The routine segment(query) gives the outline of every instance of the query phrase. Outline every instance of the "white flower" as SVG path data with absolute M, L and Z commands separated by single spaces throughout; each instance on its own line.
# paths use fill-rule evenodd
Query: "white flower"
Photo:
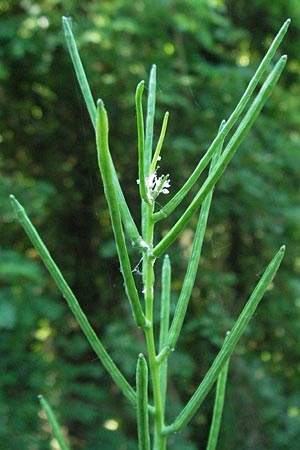
M 169 193 L 170 184 L 169 175 L 164 176 L 164 175 L 159 176 L 158 178 L 156 170 L 154 173 L 150 174 L 150 176 L 145 178 L 145 183 L 147 190 L 147 196 L 150 201 L 153 201 L 160 193 L 167 194 Z
M 160 193 L 167 194 L 169 193 L 169 189 L 171 185 L 170 183 L 169 174 L 165 175 L 157 176 L 157 169 L 159 169 L 158 165 L 156 169 L 147 177 L 145 179 L 146 194 L 149 201 L 153 202 Z M 157 160 L 161 160 L 161 156 L 157 156 Z M 137 184 L 140 184 L 140 180 L 138 178 L 137 180 Z

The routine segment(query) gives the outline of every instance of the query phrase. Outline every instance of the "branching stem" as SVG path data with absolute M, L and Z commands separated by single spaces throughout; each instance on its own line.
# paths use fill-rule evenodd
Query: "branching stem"
M 161 434 L 164 427 L 164 411 L 162 397 L 160 374 L 160 368 L 156 360 L 156 352 L 154 334 L 153 312 L 154 294 L 154 267 L 155 259 L 152 254 L 153 244 L 153 236 L 154 224 L 152 218 L 153 208 L 153 204 L 150 205 L 147 205 L 147 214 L 144 218 L 147 222 L 146 231 L 147 229 L 147 234 L 144 238 L 149 248 L 149 250 L 145 256 L 143 267 L 144 293 L 145 303 L 145 314 L 147 322 L 150 324 L 149 328 L 145 329 L 145 333 L 148 351 L 149 366 L 151 375 L 153 395 L 154 405 L 154 435 L 153 450 L 166 450 L 166 437 Z

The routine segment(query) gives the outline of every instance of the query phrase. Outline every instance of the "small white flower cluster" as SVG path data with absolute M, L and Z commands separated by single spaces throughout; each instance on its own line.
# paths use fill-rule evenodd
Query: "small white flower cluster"
M 170 183 L 170 181 L 168 177 L 169 175 L 164 176 L 166 175 L 157 176 L 157 172 L 155 170 L 155 172 L 151 174 L 147 177 L 145 179 L 145 183 L 147 191 L 147 197 L 151 202 L 156 199 L 156 198 L 160 193 L 167 194 L 169 193 Z M 141 180 L 137 180 L 137 184 L 139 184 Z
M 167 194 L 169 193 L 170 181 L 166 176 L 162 175 L 158 178 L 157 175 L 156 171 L 148 177 L 146 177 L 145 182 L 146 186 L 151 194 L 155 196 L 159 195 L 160 193 Z

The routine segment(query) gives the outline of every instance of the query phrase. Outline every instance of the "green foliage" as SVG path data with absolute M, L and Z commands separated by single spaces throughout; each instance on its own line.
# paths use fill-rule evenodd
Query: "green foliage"
M 96 166 L 92 128 L 76 85 L 63 41 L 61 15 L 70 14 L 92 90 L 108 104 L 111 130 L 111 148 L 121 184 L 136 220 L 136 137 L 133 131 L 134 115 L 133 86 L 147 74 L 152 63 L 156 62 L 159 73 L 157 123 L 167 108 L 170 113 L 162 171 L 170 172 L 174 189 L 179 189 L 215 135 L 220 121 L 229 116 L 271 40 L 285 17 L 291 16 L 293 21 L 289 36 L 283 47 L 289 58 L 285 74 L 265 109 L 217 187 L 200 269 L 192 295 L 191 307 L 176 350 L 169 360 L 170 376 L 175 375 L 169 394 L 175 416 L 208 368 L 234 318 L 274 249 L 285 242 L 288 252 L 280 273 L 233 358 L 230 370 L 228 403 L 221 432 L 220 449 L 298 449 L 299 435 L 299 281 L 299 204 L 298 187 L 299 147 L 299 64 L 298 45 L 299 25 L 298 2 L 190 1 L 85 2 L 79 6 L 73 1 L 64 2 L 64 11 L 55 0 L 41 2 L 2 2 L 0 7 L 1 149 L 0 168 L 6 173 L 1 178 L 1 261 L 1 309 L 6 315 L 1 341 L 5 377 L 1 376 L 1 439 L 4 447 L 25 448 L 49 448 L 49 429 L 38 424 L 36 394 L 43 393 L 59 414 L 59 419 L 74 438 L 72 448 L 122 448 L 125 434 L 128 448 L 135 449 L 136 432 L 131 407 L 124 402 L 79 333 L 78 328 L 16 224 L 7 225 L 13 218 L 6 195 L 13 191 L 22 202 L 38 227 L 88 315 L 122 370 L 134 384 L 135 375 L 123 354 L 136 346 L 140 339 L 139 333 L 131 344 L 132 319 L 122 296 L 122 285 L 100 181 L 95 178 Z M 213 400 L 209 398 L 188 430 L 170 441 L 170 448 L 196 449 L 205 447 Z M 186 265 L 195 227 L 193 220 L 171 255 L 172 263 L 172 314 L 182 281 L 182 268 Z M 118 431 L 111 431 L 105 427 L 109 419 L 117 421 Z M 183 378 L 177 371 L 184 356 L 186 370 Z M 49 336 L 43 340 L 35 338 L 40 330 Z M 118 346 L 118 334 L 123 337 L 124 352 Z M 161 231 L 166 233 L 172 222 L 161 225 Z

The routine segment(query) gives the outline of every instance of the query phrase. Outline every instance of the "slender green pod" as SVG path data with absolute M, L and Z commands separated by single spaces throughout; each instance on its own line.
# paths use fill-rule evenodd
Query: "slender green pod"
M 149 80 L 148 97 L 147 106 L 146 125 L 145 138 L 144 161 L 144 166 L 145 180 L 149 177 L 150 173 L 150 168 L 152 156 L 153 139 L 154 121 L 155 113 L 156 91 L 156 66 L 154 63 L 151 68 Z M 151 214 L 152 216 L 153 209 L 152 204 L 147 203 L 142 201 L 141 207 L 142 223 L 142 232 L 143 240 L 149 244 L 148 240 L 149 232 L 149 227 L 152 228 L 149 222 L 149 213 L 151 209 Z
M 241 122 L 238 128 L 227 145 L 212 173 L 207 178 L 189 206 L 177 222 L 161 241 L 156 246 L 153 251 L 154 257 L 159 257 L 178 236 L 187 223 L 199 207 L 214 185 L 219 179 L 224 172 L 226 168 L 242 141 L 245 137 L 253 124 L 271 93 L 278 80 L 287 60 L 287 56 L 283 55 L 279 60 L 272 71 L 269 75 L 266 80 L 244 118 Z M 219 134 L 222 135 L 222 130 Z
M 74 294 L 65 280 L 62 274 L 52 258 L 48 250 L 39 235 L 37 231 L 31 222 L 21 204 L 17 201 L 13 195 L 10 195 L 11 202 L 17 217 L 24 230 L 35 248 L 39 254 L 46 267 L 66 301 L 92 348 L 117 385 L 132 404 L 136 405 L 136 394 L 110 357 L 91 326 L 86 316 L 82 310 Z
M 108 139 L 108 120 L 106 111 L 102 100 L 98 100 L 97 107 L 96 137 L 99 166 L 103 181 L 105 194 L 108 203 L 115 240 L 126 292 L 131 306 L 134 317 L 138 326 L 142 328 L 149 327 L 144 315 L 134 281 L 122 226 L 121 218 L 115 183 L 114 184 L 113 169 L 109 150 Z
M 66 41 L 73 65 L 79 85 L 87 107 L 93 126 L 96 127 L 96 107 L 84 69 L 77 47 L 71 27 L 71 18 L 67 17 L 63 17 L 62 20 L 63 27 Z
M 140 197 L 144 202 L 149 203 L 149 198 L 148 200 L 145 181 L 145 158 L 144 154 L 145 144 L 145 138 L 144 123 L 143 114 L 142 97 L 144 89 L 144 82 L 143 80 L 137 85 L 135 98 L 136 104 L 137 123 L 138 145 L 138 174 L 139 178 L 138 181 L 140 193 Z
M 64 438 L 57 420 L 53 411 L 51 407 L 44 397 L 41 395 L 39 395 L 38 398 L 43 409 L 51 426 L 53 435 L 56 439 L 59 445 L 61 450 L 69 450 L 69 448 Z
M 159 348 L 160 353 L 167 344 L 169 326 L 170 314 L 170 307 L 171 285 L 171 265 L 169 256 L 165 255 L 163 262 L 162 271 L 162 281 L 161 298 L 160 321 Z M 165 410 L 165 405 L 167 385 L 167 373 L 168 369 L 167 360 L 166 358 L 165 360 L 161 362 L 160 369 L 160 386 L 161 390 L 162 406 Z
M 145 172 L 146 176 L 149 176 L 151 162 L 152 156 L 153 136 L 154 122 L 155 113 L 156 91 L 156 66 L 157 65 L 153 64 L 150 72 L 149 85 L 148 99 L 147 106 L 146 131 L 145 142 L 145 158 L 144 162 L 145 166 Z
M 255 311 L 265 292 L 268 288 L 276 273 L 279 267 L 285 252 L 285 246 L 282 246 L 269 264 L 242 311 L 235 323 L 229 335 L 204 378 L 195 392 L 187 404 L 172 424 L 164 429 L 163 434 L 168 435 L 183 429 L 195 414 L 211 389 L 224 366 L 233 352 L 239 340 Z
M 138 357 L 136 375 L 136 384 L 137 406 L 137 420 L 138 438 L 139 450 L 150 450 L 150 438 L 149 427 L 148 404 L 148 369 L 146 360 L 142 352 Z
M 206 450 L 216 450 L 217 446 L 223 411 L 225 396 L 227 377 L 229 366 L 229 358 L 225 364 L 220 373 L 218 377 L 216 389 L 215 399 L 213 411 L 213 415 L 211 424 L 210 429 L 208 441 Z
M 79 55 L 75 39 L 70 26 L 71 19 L 66 17 L 62 18 L 63 27 L 68 48 L 78 82 L 84 98 L 94 129 L 96 129 L 96 119 L 97 109 L 89 86 L 82 62 Z M 111 161 L 113 172 L 114 182 L 116 189 L 119 202 L 122 219 L 127 234 L 134 246 L 136 246 L 143 251 L 147 250 L 147 247 L 141 237 L 135 224 L 132 216 L 130 212 L 122 190 L 112 161 Z
M 154 173 L 156 169 L 157 165 L 157 161 L 159 160 L 160 156 L 161 149 L 163 144 L 167 127 L 169 115 L 169 112 L 167 111 L 164 116 L 161 131 L 153 158 L 151 164 L 150 170 L 150 174 Z
M 291 21 L 291 19 L 287 19 L 282 26 L 269 48 L 267 52 L 249 83 L 238 104 L 226 122 L 226 124 L 221 132 L 219 132 L 215 139 L 191 175 L 182 187 L 164 207 L 153 215 L 155 221 L 161 220 L 169 215 L 181 202 L 195 183 L 209 162 L 218 145 L 224 140 L 238 119 L 248 103 L 250 98 L 269 65 L 284 37 L 287 31 Z

